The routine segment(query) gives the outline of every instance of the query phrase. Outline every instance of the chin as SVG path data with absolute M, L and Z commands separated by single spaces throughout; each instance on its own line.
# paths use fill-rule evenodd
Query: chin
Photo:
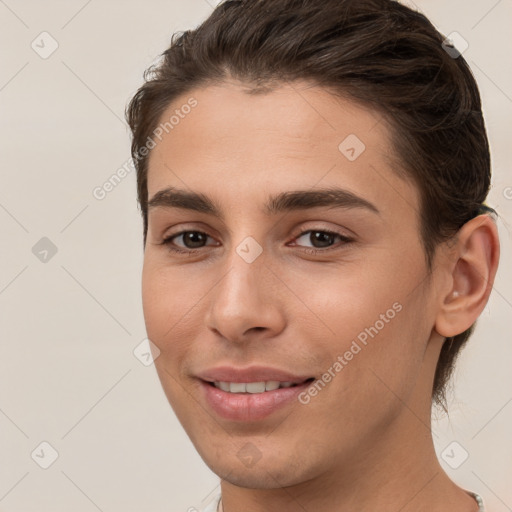
M 302 450 L 301 454 L 291 447 L 289 453 L 269 447 L 259 454 L 254 444 L 250 442 L 233 441 L 230 443 L 231 451 L 225 446 L 221 449 L 212 449 L 210 444 L 206 450 L 196 447 L 201 457 L 206 464 L 216 475 L 230 483 L 239 487 L 255 489 L 276 489 L 296 485 L 313 478 L 315 473 L 320 473 L 321 469 L 316 467 L 313 461 L 308 462 L 299 456 L 307 454 Z M 234 445 L 242 447 L 237 449 Z M 264 451 L 268 451 L 266 457 Z
M 248 468 L 242 466 L 238 460 L 231 463 L 220 464 L 217 460 L 211 464 L 207 464 L 212 471 L 222 479 L 238 487 L 254 489 L 275 489 L 289 486 L 301 480 L 295 477 L 297 476 L 290 473 L 290 467 L 287 465 L 279 470 L 272 466 L 268 467 L 267 466 Z

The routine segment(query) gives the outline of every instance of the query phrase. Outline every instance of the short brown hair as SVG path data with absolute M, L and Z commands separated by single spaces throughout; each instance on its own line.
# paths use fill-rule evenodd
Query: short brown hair
M 462 225 L 477 215 L 495 211 L 483 205 L 490 186 L 490 155 L 478 88 L 466 61 L 435 28 L 425 16 L 393 0 L 226 0 L 218 5 L 209 17 L 195 29 L 173 34 L 170 46 L 162 55 L 163 59 L 144 73 L 144 82 L 127 107 L 126 117 L 133 134 L 131 151 L 137 171 L 138 197 L 144 223 L 144 247 L 147 233 L 147 176 L 148 150 L 141 151 L 156 128 L 164 111 L 174 99 L 196 87 L 222 83 L 233 78 L 248 86 L 247 93 L 266 93 L 282 83 L 305 80 L 350 98 L 381 113 L 392 128 L 393 149 L 401 165 L 397 172 L 415 183 L 420 193 L 421 236 L 429 271 L 437 244 L 453 238 Z M 433 401 L 446 409 L 445 390 L 457 356 L 474 329 L 474 323 L 468 330 L 445 340 L 436 369 L 432 394 Z

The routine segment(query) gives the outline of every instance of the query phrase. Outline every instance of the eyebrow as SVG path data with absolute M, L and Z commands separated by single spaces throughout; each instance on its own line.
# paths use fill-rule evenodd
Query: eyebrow
M 311 209 L 320 207 L 329 208 L 340 208 L 344 209 L 357 208 L 363 209 L 379 215 L 380 213 L 376 206 L 367 200 L 347 190 L 339 188 L 325 188 L 312 190 L 295 190 L 283 192 L 269 197 L 264 206 L 264 214 L 269 215 L 275 215 L 282 212 Z M 172 187 L 158 191 L 148 202 L 148 210 L 158 207 L 167 208 L 179 208 L 207 214 L 223 219 L 222 209 L 216 202 L 205 194 L 188 191 Z

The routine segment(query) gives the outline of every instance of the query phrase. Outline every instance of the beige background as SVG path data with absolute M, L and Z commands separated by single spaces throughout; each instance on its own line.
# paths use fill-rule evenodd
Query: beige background
M 194 27 L 213 10 L 214 0 L 86 1 L 58 1 L 0 0 L 0 227 L 1 231 L 0 302 L 0 510 L 5 512 L 184 511 L 204 505 L 218 484 L 218 478 L 205 467 L 171 411 L 152 366 L 145 367 L 132 352 L 145 337 L 140 295 L 142 240 L 133 171 L 101 201 L 94 198 L 92 190 L 107 181 L 129 159 L 129 133 L 122 116 L 127 101 L 141 83 L 143 70 L 167 47 L 172 32 Z M 512 511 L 512 442 L 511 438 L 512 402 L 510 320 L 512 315 L 511 230 L 512 209 L 511 132 L 512 97 L 511 38 L 512 1 L 418 0 L 417 4 L 443 33 L 459 32 L 470 44 L 464 55 L 472 67 L 482 92 L 494 166 L 493 188 L 488 202 L 501 214 L 502 261 L 492 298 L 458 367 L 450 418 L 441 417 L 435 426 L 435 441 L 439 456 L 454 441 L 447 453 L 460 459 L 462 446 L 470 456 L 457 470 L 442 462 L 455 481 L 482 494 L 491 512 Z M 58 250 L 43 263 L 31 248 L 46 236 Z M 45 60 L 30 47 L 34 39 L 40 51 L 51 49 L 51 40 L 37 37 L 46 30 L 60 46 Z M 46 470 L 37 465 L 50 460 L 51 450 L 39 444 L 45 440 L 59 453 L 56 461 Z

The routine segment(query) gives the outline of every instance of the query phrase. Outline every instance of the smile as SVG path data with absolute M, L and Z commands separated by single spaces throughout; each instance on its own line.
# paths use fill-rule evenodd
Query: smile
M 244 382 L 227 382 L 217 381 L 213 383 L 216 388 L 229 393 L 252 393 L 250 394 L 262 393 L 282 388 L 288 388 L 298 385 L 292 382 L 266 381 L 242 383 Z
M 310 378 L 299 382 L 269 380 L 269 381 L 240 382 L 200 380 L 202 392 L 202 400 L 204 400 L 205 408 L 211 410 L 217 417 L 234 422 L 254 422 L 263 420 L 291 406 L 297 406 L 298 402 L 297 398 L 300 393 L 305 391 L 315 379 Z

